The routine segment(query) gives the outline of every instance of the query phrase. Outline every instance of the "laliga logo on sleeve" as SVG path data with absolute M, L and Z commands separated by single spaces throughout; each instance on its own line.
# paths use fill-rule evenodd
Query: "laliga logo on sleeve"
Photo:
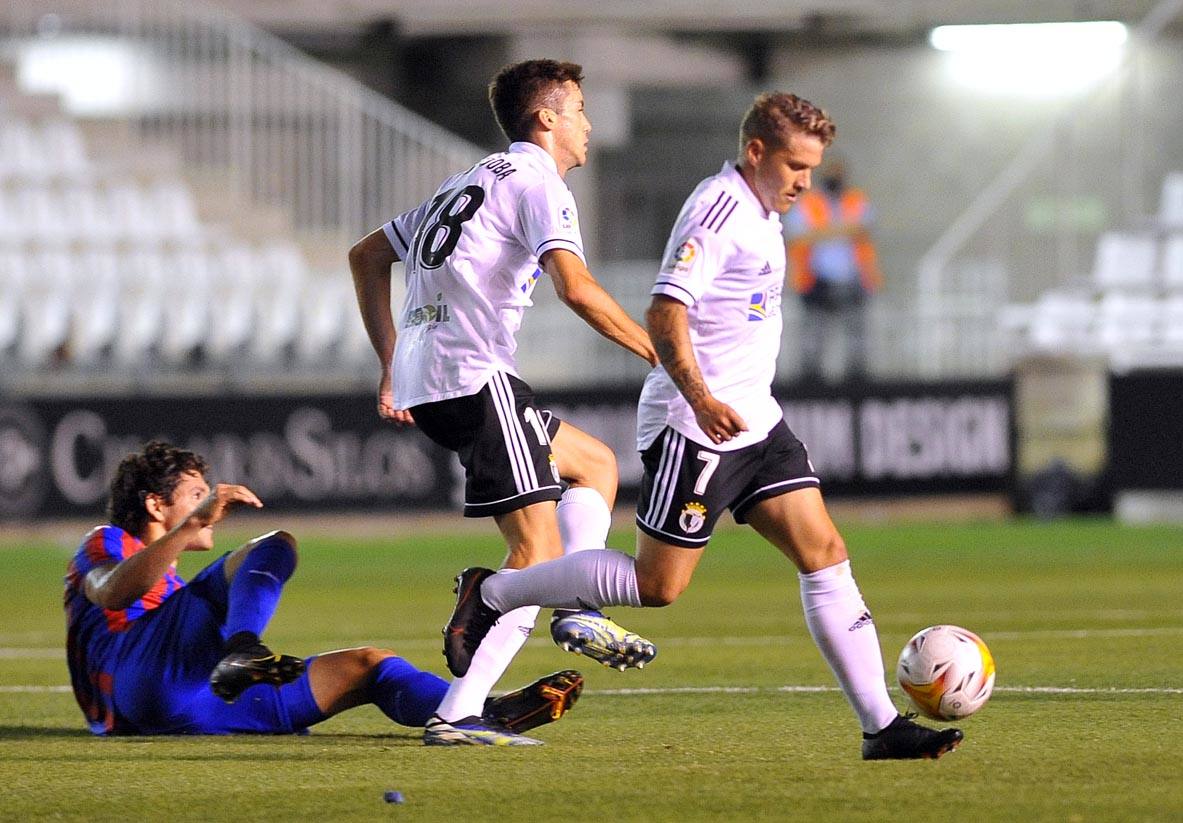
M 684 506 L 678 520 L 679 527 L 687 534 L 692 534 L 698 532 L 705 524 L 705 517 L 707 510 L 705 506 L 698 502 L 690 502 Z
M 687 239 L 677 247 L 674 253 L 672 262 L 674 270 L 684 272 L 689 270 L 698 254 L 698 247 L 693 239 Z
M 574 209 L 570 207 L 562 207 L 559 213 L 560 223 L 560 227 L 564 229 L 572 229 L 575 225 L 577 219 L 576 214 Z

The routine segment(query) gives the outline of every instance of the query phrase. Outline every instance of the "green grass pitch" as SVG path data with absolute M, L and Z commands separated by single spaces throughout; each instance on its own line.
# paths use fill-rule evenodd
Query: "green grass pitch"
M 856 574 L 875 617 L 892 681 L 896 654 L 913 631 L 938 622 L 958 623 L 981 634 L 997 657 L 998 679 L 994 697 L 979 714 L 962 722 L 967 738 L 960 750 L 940 761 L 862 763 L 856 722 L 805 630 L 791 566 L 747 529 L 724 529 L 713 540 L 691 589 L 669 609 L 609 612 L 659 644 L 659 658 L 645 671 L 607 671 L 554 648 L 538 630 L 501 684 L 506 689 L 562 667 L 580 667 L 588 677 L 583 698 L 568 717 L 536 732 L 548 745 L 524 750 L 425 749 L 418 731 L 394 726 L 372 706 L 346 713 L 299 737 L 95 739 L 86 733 L 67 685 L 60 600 L 61 575 L 72 546 L 0 544 L 0 820 L 298 820 L 615 821 L 762 820 L 855 821 L 1183 821 L 1183 527 L 1125 528 L 1100 520 L 1051 524 L 844 525 Z M 438 630 L 451 609 L 450 577 L 464 565 L 498 563 L 498 540 L 469 534 L 303 540 L 301 562 L 267 638 L 275 649 L 302 655 L 360 643 L 388 646 L 423 667 L 443 673 Z M 189 576 L 211 557 L 190 554 L 181 568 Z M 384 804 L 386 790 L 403 792 L 404 805 Z M 231 548 L 235 534 L 228 528 L 218 548 Z M 612 544 L 628 547 L 632 535 L 620 533 Z

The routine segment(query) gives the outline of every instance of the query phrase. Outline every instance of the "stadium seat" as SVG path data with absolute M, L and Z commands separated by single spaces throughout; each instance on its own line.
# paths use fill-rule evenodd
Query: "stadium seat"
M 61 194 L 62 207 L 68 218 L 61 220 L 63 232 L 85 242 L 105 244 L 120 239 L 120 235 L 112 220 L 109 205 L 101 190 L 89 183 L 78 182 L 65 186 Z
M 151 247 L 140 247 L 121 256 L 119 260 L 120 285 L 119 290 L 120 314 L 118 337 L 114 340 L 114 361 L 125 368 L 140 368 L 148 362 L 161 337 L 164 312 L 165 262 L 159 250 Z
M 1030 325 L 1030 340 L 1033 347 L 1042 351 L 1061 353 L 1081 353 L 1095 350 L 1096 346 L 1091 337 L 1095 306 L 1091 299 L 1083 295 L 1051 291 L 1044 293 L 1037 302 Z
M 307 276 L 305 263 L 297 247 L 289 244 L 274 244 L 258 250 L 260 264 L 254 299 L 255 304 L 256 326 L 250 349 L 252 360 L 272 366 L 286 360 L 290 353 L 296 336 L 300 331 L 301 311 L 301 295 Z
M 1165 347 L 1175 351 L 1183 352 L 1183 293 L 1177 293 L 1170 296 L 1163 301 L 1160 310 L 1160 339 Z
M 213 277 L 209 258 L 202 247 L 188 247 L 176 251 L 166 257 L 165 266 L 168 276 L 163 308 L 164 323 L 159 348 L 163 360 L 170 365 L 188 367 L 196 365 L 204 354 L 203 347 L 210 333 L 210 300 Z
M 1178 292 L 1183 293 L 1183 233 L 1178 233 L 1167 238 L 1163 248 L 1161 270 L 1163 287 L 1169 292 Z
M 345 323 L 350 316 L 355 300 L 352 284 L 347 278 L 318 276 L 307 279 L 301 295 L 301 314 L 300 333 L 296 340 L 296 353 L 300 362 L 309 365 L 320 365 L 332 361 L 338 353 Z
M 1183 229 L 1183 172 L 1173 172 L 1165 176 L 1162 184 L 1160 204 L 1158 219 L 1164 226 L 1174 229 Z
M 0 354 L 4 354 L 16 345 L 20 331 L 20 306 L 27 277 L 24 254 L 14 248 L 0 247 Z
M 24 242 L 26 233 L 24 226 L 24 222 L 13 194 L 0 185 L 0 245 L 12 245 Z
M 29 183 L 18 188 L 9 204 L 20 227 L 19 231 L 23 240 L 49 244 L 56 243 L 68 235 L 68 231 L 63 225 L 63 204 L 56 191 L 40 183 Z
M 150 242 L 160 240 L 163 234 L 158 216 L 149 198 L 145 197 L 139 186 L 129 181 L 119 181 L 109 186 L 107 193 L 108 208 L 110 209 L 113 233 L 118 237 L 133 242 Z
M 111 248 L 95 246 L 81 254 L 77 260 L 72 279 L 71 298 L 70 352 L 72 362 L 81 367 L 93 366 L 110 353 L 119 329 L 120 290 L 118 263 L 115 252 Z
M 57 363 L 64 352 L 64 345 L 68 340 L 70 321 L 70 303 L 69 292 L 74 262 L 68 252 L 58 248 L 41 250 L 28 260 L 27 280 L 21 294 L 21 335 L 17 346 L 18 358 L 26 367 L 35 368 Z
M 1118 291 L 1105 293 L 1097 307 L 1095 320 L 1097 339 L 1107 352 L 1116 353 L 1128 347 L 1150 345 L 1157 335 L 1160 304 L 1156 297 L 1145 295 L 1132 295 Z
M 90 173 L 91 167 L 80 131 L 74 122 L 64 119 L 56 119 L 43 123 L 40 131 L 40 145 L 42 149 L 45 167 L 55 176 L 69 178 L 78 178 L 86 176 Z
M 207 260 L 211 277 L 209 302 L 210 312 L 210 332 L 206 345 L 206 351 L 212 362 L 230 364 L 242 353 L 254 332 L 255 320 L 254 305 L 260 264 L 253 251 L 248 246 L 235 244 L 223 248 L 211 254 Z
M 1093 277 L 1096 287 L 1103 291 L 1114 288 L 1130 287 L 1147 288 L 1153 285 L 1156 272 L 1155 266 L 1157 249 L 1157 244 L 1153 235 L 1115 232 L 1107 232 L 1100 237 L 1097 246 Z
M 179 181 L 170 180 L 153 183 L 144 194 L 154 215 L 156 227 L 161 236 L 176 241 L 190 241 L 200 237 L 202 233 L 192 194 L 185 184 Z

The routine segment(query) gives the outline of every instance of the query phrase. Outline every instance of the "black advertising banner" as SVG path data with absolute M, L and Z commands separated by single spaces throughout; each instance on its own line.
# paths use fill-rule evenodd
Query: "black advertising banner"
M 879 496 L 956 493 L 1011 493 L 1013 486 L 1015 439 L 1012 384 L 1010 380 L 960 382 L 871 384 L 860 386 L 779 386 L 775 391 L 789 425 L 807 447 L 826 494 Z M 642 472 L 635 441 L 635 392 L 608 391 L 538 393 L 540 403 L 612 447 L 617 457 L 622 490 L 636 492 Z
M 156 437 L 199 451 L 210 463 L 213 480 L 247 484 L 273 509 L 306 511 L 373 508 L 432 508 L 447 504 L 453 483 L 452 456 L 412 429 L 399 429 L 376 418 L 372 395 L 280 397 L 260 396 L 112 399 L 39 399 L 0 403 L 0 518 L 96 514 L 101 510 L 112 469 L 124 455 Z
M 1114 490 L 1183 490 L 1183 370 L 1146 370 L 1110 377 L 1108 460 Z
M 299 511 L 441 509 L 452 507 L 462 484 L 455 459 L 412 428 L 399 429 L 377 419 L 371 393 L 316 396 L 250 396 L 118 399 L 27 399 L 0 402 L 0 519 L 99 514 L 112 470 L 122 456 L 155 436 L 194 449 L 210 460 L 214 480 L 250 485 L 272 509 Z M 1014 460 L 1013 391 L 1010 381 L 962 383 L 869 385 L 864 387 L 782 387 L 776 392 L 790 426 L 805 443 L 828 496 L 1011 492 Z M 538 404 L 608 444 L 617 456 L 622 497 L 634 497 L 642 474 L 635 441 L 636 389 L 617 388 L 574 392 L 538 392 Z

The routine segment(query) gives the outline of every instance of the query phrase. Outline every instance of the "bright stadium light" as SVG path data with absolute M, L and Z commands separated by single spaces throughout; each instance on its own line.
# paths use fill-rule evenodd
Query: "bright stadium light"
M 1113 71 L 1120 63 L 1128 34 L 1125 24 L 1113 21 L 939 26 L 929 33 L 932 47 L 948 53 L 952 75 L 960 83 L 983 91 L 1034 96 L 1058 96 L 1084 90 Z

